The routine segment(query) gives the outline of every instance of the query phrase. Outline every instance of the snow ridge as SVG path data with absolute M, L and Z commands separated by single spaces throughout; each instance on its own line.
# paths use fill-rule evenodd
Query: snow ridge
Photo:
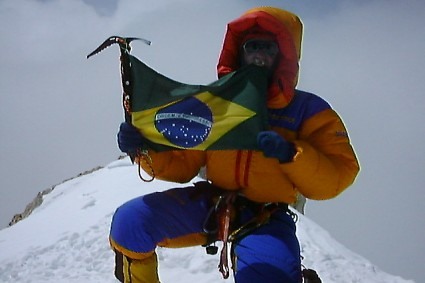
M 43 203 L 34 210 L 30 216 L 16 224 L 0 231 L 0 282 L 29 282 L 33 283 L 64 282 L 117 282 L 113 276 L 113 254 L 109 247 L 108 239 L 109 227 L 114 210 L 125 201 L 146 193 L 163 190 L 180 185 L 156 180 L 151 183 L 144 183 L 138 178 L 137 169 L 127 158 L 113 162 L 104 168 L 85 174 L 56 186 L 54 190 L 43 196 Z M 323 229 L 303 215 L 298 215 L 297 231 L 302 247 L 303 263 L 306 267 L 315 269 L 325 283 L 351 283 L 355 282 L 378 283 L 413 283 L 399 277 L 390 275 L 380 270 L 370 262 L 346 248 L 336 241 Z M 184 282 L 232 282 L 232 280 L 223 280 L 217 269 L 218 255 L 213 256 L 205 254 L 205 249 L 200 247 L 193 247 L 182 249 L 171 249 L 159 248 L 158 253 L 161 282 Z

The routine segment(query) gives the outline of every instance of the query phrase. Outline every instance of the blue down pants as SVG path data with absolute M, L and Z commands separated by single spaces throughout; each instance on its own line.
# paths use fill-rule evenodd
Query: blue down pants
M 204 234 L 204 223 L 213 204 L 214 191 L 209 190 L 199 191 L 199 188 L 190 187 L 172 189 L 162 192 L 158 192 L 139 197 L 129 201 L 118 208 L 113 217 L 110 234 L 111 242 L 123 248 L 123 254 L 130 257 L 135 254 L 152 254 L 160 243 L 172 243 L 174 239 L 179 239 L 179 246 L 188 246 L 199 245 L 199 240 L 191 242 L 191 239 L 200 239 L 194 235 Z M 275 211 L 268 222 L 232 244 L 235 257 L 235 283 L 275 282 L 290 283 L 301 283 L 301 269 L 299 244 L 295 234 L 295 224 L 291 216 L 284 210 Z M 242 217 L 248 219 L 253 215 L 251 211 L 242 212 Z M 182 244 L 182 237 L 186 241 Z

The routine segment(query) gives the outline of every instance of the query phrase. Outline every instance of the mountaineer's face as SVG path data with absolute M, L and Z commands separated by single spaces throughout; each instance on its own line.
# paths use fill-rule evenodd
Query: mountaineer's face
M 273 67 L 278 54 L 279 50 L 278 46 L 276 42 L 271 40 L 252 39 L 243 44 L 243 64 L 254 64 L 258 66 L 264 66 L 268 68 L 272 68 Z

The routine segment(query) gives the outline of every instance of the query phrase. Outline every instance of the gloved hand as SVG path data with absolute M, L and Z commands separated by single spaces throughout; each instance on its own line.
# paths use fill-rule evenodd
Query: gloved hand
M 263 152 L 266 157 L 277 158 L 280 163 L 284 163 L 292 161 L 296 151 L 294 145 L 286 140 L 274 131 L 261 131 L 257 136 L 257 142 L 260 148 Z
M 121 123 L 119 131 L 117 135 L 117 140 L 119 149 L 123 152 L 128 153 L 134 153 L 140 148 L 143 146 L 144 142 L 142 134 L 132 125 L 130 123 L 124 122 L 122 123 Z

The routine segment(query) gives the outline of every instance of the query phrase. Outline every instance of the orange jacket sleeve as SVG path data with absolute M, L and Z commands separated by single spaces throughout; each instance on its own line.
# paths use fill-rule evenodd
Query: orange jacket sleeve
M 359 165 L 356 156 L 352 147 L 345 127 L 342 121 L 335 111 L 331 109 L 327 109 L 313 116 L 305 122 L 299 131 L 297 139 L 293 141 L 296 146 L 297 152 L 293 162 L 282 165 L 282 170 L 295 185 L 300 193 L 308 198 L 320 200 L 332 198 L 338 195 L 347 187 L 352 184 L 359 171 Z

